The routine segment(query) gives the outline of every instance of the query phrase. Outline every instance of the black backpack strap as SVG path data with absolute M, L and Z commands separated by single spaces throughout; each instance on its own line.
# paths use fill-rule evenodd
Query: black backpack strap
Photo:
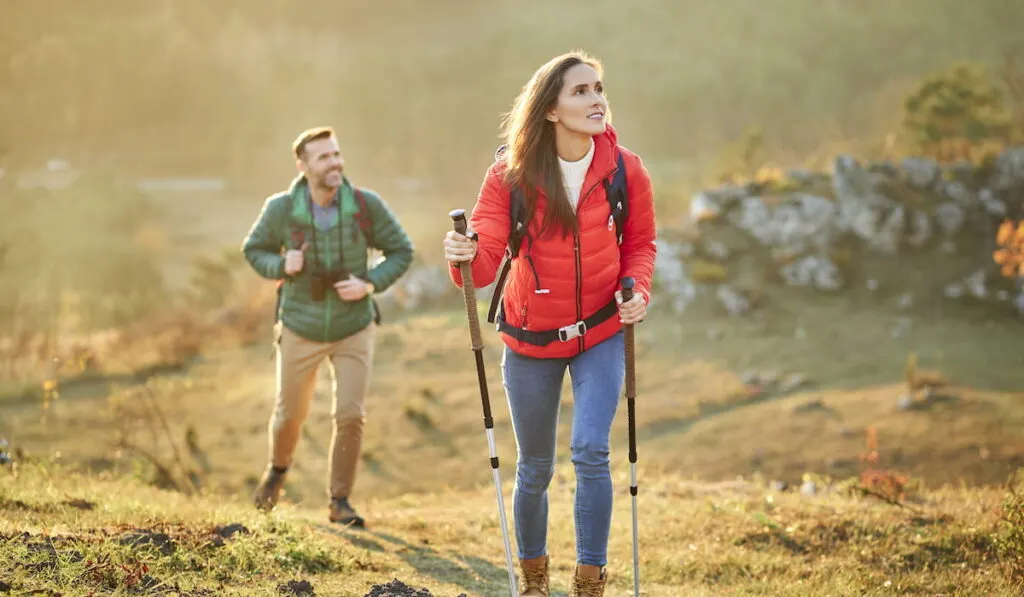
M 495 323 L 498 310 L 502 301 L 503 289 L 513 260 L 518 256 L 522 242 L 526 232 L 527 222 L 526 224 L 525 203 L 521 190 L 513 187 L 510 191 L 510 219 L 511 225 L 502 268 L 497 279 L 491 299 L 487 320 L 490 323 Z
M 611 211 L 611 216 L 615 225 L 618 244 L 622 245 L 624 224 L 628 214 L 628 193 L 626 171 L 623 155 L 619 150 L 617 158 L 617 168 L 610 184 L 605 180 L 606 195 Z

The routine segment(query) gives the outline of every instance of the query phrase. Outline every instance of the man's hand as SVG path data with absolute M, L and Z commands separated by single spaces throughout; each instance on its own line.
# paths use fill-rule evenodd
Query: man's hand
M 304 253 L 308 245 L 307 243 L 303 243 L 300 249 L 293 249 L 286 251 L 285 256 L 284 273 L 289 276 L 292 276 L 300 272 L 304 266 Z
M 621 290 L 616 290 L 615 296 L 619 311 L 620 318 L 620 322 L 627 324 L 637 323 L 643 320 L 646 316 L 647 305 L 644 297 L 641 292 L 636 292 L 630 301 L 623 303 L 622 298 Z
M 355 301 L 360 300 L 369 294 L 373 288 L 371 284 L 350 274 L 348 279 L 337 282 L 334 286 L 340 298 L 345 301 Z

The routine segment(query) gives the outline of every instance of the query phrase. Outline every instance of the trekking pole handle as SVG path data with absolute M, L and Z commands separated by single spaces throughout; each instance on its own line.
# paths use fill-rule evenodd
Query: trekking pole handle
M 625 277 L 621 280 L 622 294 L 623 302 L 627 302 L 632 299 L 634 295 L 634 291 L 635 281 L 632 277 Z
M 483 344 L 475 291 L 470 263 L 465 261 L 458 263 L 462 278 L 462 287 L 467 310 L 472 344 L 472 349 L 476 351 L 482 350 Z M 475 234 L 468 234 L 468 225 L 464 209 L 455 209 L 449 212 L 455 232 L 469 237 L 473 240 L 477 239 Z
M 627 399 L 632 400 L 636 396 L 635 379 L 635 355 L 634 324 L 625 324 L 625 361 L 626 359 L 625 391 Z M 635 282 L 632 277 L 624 277 L 621 281 L 621 293 L 623 302 L 627 302 L 633 298 Z

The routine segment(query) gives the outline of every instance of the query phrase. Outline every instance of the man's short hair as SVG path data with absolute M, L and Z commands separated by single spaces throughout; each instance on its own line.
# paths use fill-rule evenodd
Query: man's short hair
M 326 126 L 308 129 L 299 134 L 292 146 L 294 156 L 298 159 L 303 159 L 306 145 L 313 141 L 321 139 L 334 137 L 335 133 L 332 127 Z

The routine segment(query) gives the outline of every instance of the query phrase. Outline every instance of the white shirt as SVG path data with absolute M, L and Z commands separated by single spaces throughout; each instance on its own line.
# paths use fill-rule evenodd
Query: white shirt
M 586 155 L 578 161 L 572 162 L 565 161 L 560 157 L 558 158 L 563 177 L 563 181 L 569 201 L 574 211 L 576 211 L 582 187 L 585 177 L 593 158 L 595 147 L 595 143 L 591 140 L 590 147 Z

